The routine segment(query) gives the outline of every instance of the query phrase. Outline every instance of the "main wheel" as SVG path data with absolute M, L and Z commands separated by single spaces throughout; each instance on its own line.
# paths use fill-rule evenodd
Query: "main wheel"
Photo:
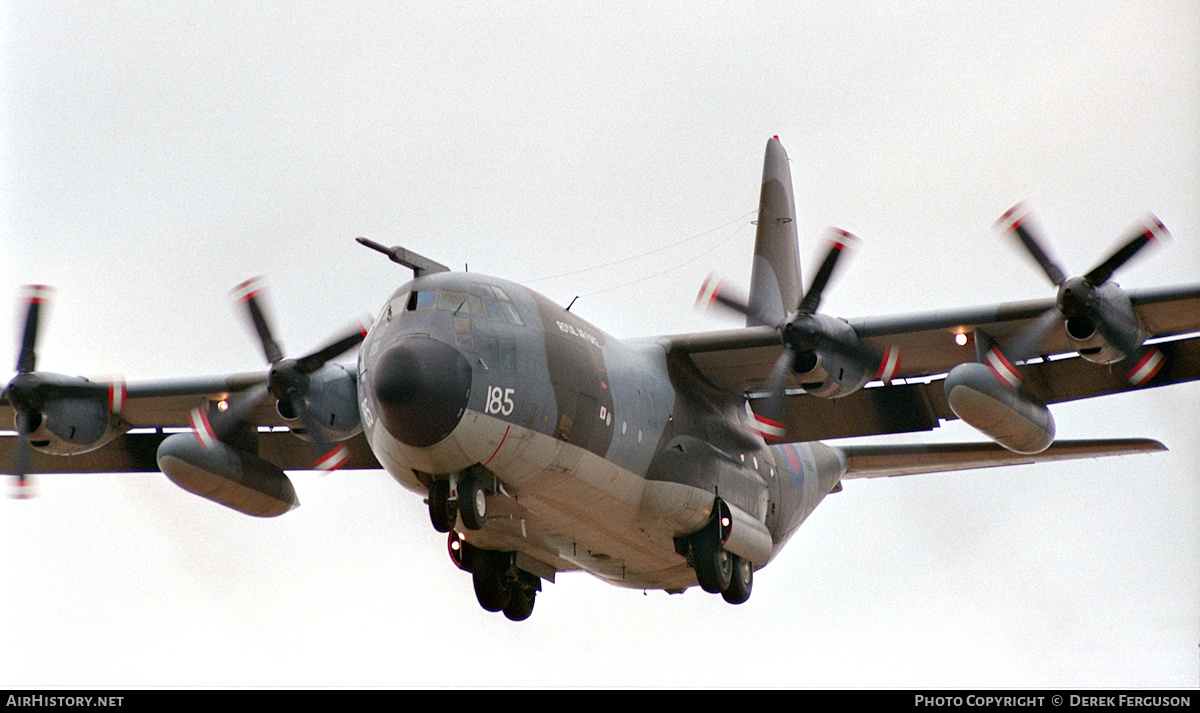
M 691 543 L 693 566 L 700 586 L 706 591 L 712 593 L 722 593 L 729 588 L 733 573 L 733 555 L 724 549 L 720 540 L 717 520 L 714 521 L 692 536 Z
M 753 582 L 753 564 L 737 555 L 733 555 L 733 568 L 730 584 L 722 593 L 723 598 L 730 604 L 741 604 L 748 600 L 752 590 Z
M 457 515 L 456 505 L 449 500 L 450 490 L 449 482 L 445 480 L 434 480 L 429 489 L 428 504 L 431 521 L 436 531 L 445 533 L 450 531 L 454 526 Z
M 513 597 L 513 583 L 509 576 L 510 557 L 508 553 L 488 550 L 475 550 L 474 557 L 473 583 L 478 602 L 485 610 L 493 612 L 501 611 L 508 607 Z
M 523 621 L 531 615 L 534 607 L 537 590 L 536 578 L 519 571 L 517 583 L 513 586 L 510 601 L 503 609 L 505 616 L 512 621 Z
M 458 489 L 458 512 L 461 517 L 466 528 L 472 530 L 478 530 L 482 528 L 486 520 L 487 514 L 487 492 L 479 478 L 468 475 L 459 482 Z

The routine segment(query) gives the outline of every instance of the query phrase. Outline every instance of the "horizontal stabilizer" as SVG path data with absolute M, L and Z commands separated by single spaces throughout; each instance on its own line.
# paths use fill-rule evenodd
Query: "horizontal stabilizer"
M 1103 439 L 1093 440 L 1058 441 L 1041 453 L 1025 455 L 1010 451 L 994 443 L 953 443 L 918 445 L 875 446 L 838 446 L 848 463 L 843 479 L 899 476 L 1055 461 L 1154 452 L 1168 450 L 1162 443 L 1148 439 Z

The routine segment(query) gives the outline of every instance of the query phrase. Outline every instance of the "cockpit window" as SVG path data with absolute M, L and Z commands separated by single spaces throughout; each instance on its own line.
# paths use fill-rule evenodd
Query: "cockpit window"
M 389 302 L 387 318 L 402 311 L 415 311 L 433 308 L 454 313 L 456 317 L 508 323 L 520 326 L 524 324 L 519 312 L 509 298 L 500 288 L 482 284 L 473 284 L 468 286 L 468 291 L 442 289 L 434 290 L 421 290 L 398 294 Z
M 425 309 L 433 306 L 437 297 L 437 291 L 429 290 L 413 292 L 407 304 L 406 309 L 410 311 Z
M 454 312 L 458 314 L 469 314 L 469 307 L 466 293 L 452 290 L 440 290 L 438 296 L 437 305 L 438 309 Z

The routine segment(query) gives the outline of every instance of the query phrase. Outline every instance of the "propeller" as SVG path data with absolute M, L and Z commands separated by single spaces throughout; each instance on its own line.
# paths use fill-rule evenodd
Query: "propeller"
M 362 342 L 367 330 L 360 325 L 332 340 L 329 344 L 299 358 L 287 358 L 275 337 L 260 300 L 266 286 L 261 278 L 253 278 L 237 286 L 232 292 L 234 299 L 243 304 L 270 367 L 266 381 L 252 388 L 230 404 L 226 410 L 210 414 L 199 407 L 192 412 L 192 424 L 201 443 L 207 446 L 220 440 L 237 424 L 246 420 L 254 409 L 269 395 L 277 400 L 280 413 L 287 419 L 299 419 L 320 453 L 314 465 L 319 470 L 332 470 L 341 466 L 349 457 L 349 449 L 343 444 L 331 447 L 318 423 L 306 404 L 311 375 L 330 361 L 342 355 Z
M 18 435 L 11 473 L 13 477 L 10 492 L 11 497 L 21 499 L 32 497 L 34 493 L 33 479 L 31 471 L 32 453 L 31 436 L 41 424 L 42 416 L 40 412 L 44 399 L 39 378 L 35 373 L 37 357 L 37 342 L 44 311 L 48 309 L 52 288 L 42 285 L 27 285 L 22 290 L 22 301 L 27 304 L 16 368 L 17 374 L 4 389 L 4 398 L 13 407 Z
M 1111 279 L 1113 274 L 1149 244 L 1170 235 L 1162 222 L 1152 215 L 1147 216 L 1115 252 L 1082 276 L 1072 278 L 1044 249 L 1045 242 L 1031 224 L 1029 210 L 1022 204 L 1017 204 L 1004 213 L 997 222 L 997 227 L 1013 236 L 1039 266 L 1057 290 L 1055 305 L 1037 317 L 1024 330 L 1008 340 L 1004 348 L 1007 358 L 995 346 L 985 359 L 991 365 L 1005 363 L 1007 374 L 1005 381 L 1013 385 L 1021 379 L 1019 373 L 1011 367 L 1011 362 L 1024 360 L 1034 355 L 1046 336 L 1055 325 L 1065 319 L 1069 332 L 1088 335 L 1093 330 L 1126 359 L 1139 364 L 1127 375 L 1137 386 L 1146 381 L 1158 370 L 1149 371 L 1144 368 L 1149 361 L 1161 366 L 1161 355 L 1154 349 L 1142 354 L 1140 331 L 1137 320 L 1124 294 Z
M 778 326 L 783 350 L 770 372 L 767 384 L 769 396 L 754 415 L 764 436 L 778 439 L 784 432 L 783 416 L 786 379 L 790 372 L 802 372 L 811 369 L 819 352 L 834 354 L 863 368 L 866 373 L 874 373 L 876 379 L 889 382 L 899 366 L 899 351 L 890 347 L 882 354 L 862 345 L 848 326 L 819 314 L 818 310 L 824 293 L 834 274 L 841 257 L 848 247 L 858 242 L 857 238 L 845 230 L 834 229 L 828 249 L 808 288 L 801 297 L 795 311 L 787 321 Z M 720 305 L 762 324 L 769 324 L 773 321 L 753 309 L 749 301 L 710 277 L 702 289 L 700 299 Z

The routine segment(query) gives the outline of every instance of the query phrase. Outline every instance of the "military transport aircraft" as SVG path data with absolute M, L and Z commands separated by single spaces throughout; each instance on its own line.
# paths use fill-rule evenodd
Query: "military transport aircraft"
M 802 287 L 792 188 L 786 153 L 776 136 L 767 143 L 749 294 L 713 278 L 705 283 L 698 301 L 745 315 L 745 328 L 622 341 L 523 286 L 499 279 L 455 271 L 411 251 L 358 239 L 415 274 L 392 294 L 371 327 L 352 330 L 304 357 L 286 357 L 261 306 L 261 281 L 248 281 L 234 290 L 262 345 L 267 372 L 137 383 L 100 382 L 36 371 L 36 342 L 48 288 L 29 287 L 16 374 L 4 391 L 3 418 L 13 417 L 17 432 L 0 440 L 19 495 L 28 493 L 32 472 L 161 472 L 185 490 L 251 516 L 280 516 L 299 504 L 286 470 L 382 467 L 403 487 L 426 499 L 433 528 L 447 533 L 451 561 L 471 574 L 479 604 L 517 621 L 530 616 L 537 592 L 560 572 L 583 570 L 618 586 L 679 592 L 696 585 L 737 605 L 750 597 L 755 570 L 768 565 L 814 508 L 846 478 L 891 476 L 1162 450 L 1155 440 L 1127 439 L 1058 442 L 1047 404 L 1198 379 L 1200 370 L 1200 285 L 1126 292 L 1111 280 L 1114 272 L 1166 229 L 1148 217 L 1113 255 L 1081 277 L 1071 277 L 1051 258 L 1021 205 L 1002 216 L 998 227 L 1021 243 L 1058 291 L 1052 299 L 848 321 L 819 313 L 821 298 L 853 236 L 837 230 L 807 290 Z M 821 441 L 931 430 L 957 417 L 989 437 L 988 442 L 929 445 L 830 445 Z M 357 368 L 333 361 L 358 346 Z

